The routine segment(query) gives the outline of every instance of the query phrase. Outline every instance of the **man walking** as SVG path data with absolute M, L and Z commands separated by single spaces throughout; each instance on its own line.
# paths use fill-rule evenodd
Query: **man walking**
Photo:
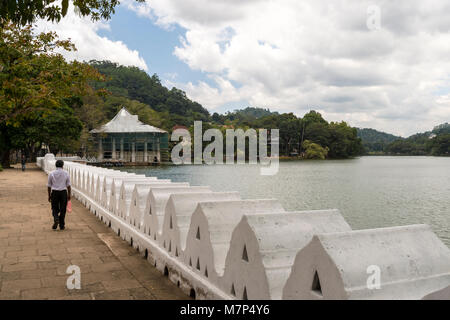
M 59 224 L 61 230 L 65 230 L 65 218 L 67 202 L 71 200 L 71 189 L 70 178 L 69 174 L 65 171 L 63 169 L 64 162 L 61 160 L 57 160 L 55 165 L 56 169 L 49 174 L 47 188 L 48 186 L 48 201 L 51 202 L 52 212 L 54 220 L 54 223 L 52 227 L 55 231 Z
M 25 171 L 26 159 L 25 155 L 23 154 L 22 153 L 21 159 L 22 171 Z

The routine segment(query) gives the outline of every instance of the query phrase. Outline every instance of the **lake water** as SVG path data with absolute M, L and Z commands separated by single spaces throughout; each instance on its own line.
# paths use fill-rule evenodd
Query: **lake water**
M 261 176 L 258 165 L 190 165 L 135 168 L 125 168 L 121 170 L 139 173 L 164 179 L 170 179 L 175 182 L 188 182 L 192 185 L 210 185 L 213 191 L 238 191 L 243 199 L 272 198 L 278 199 L 286 210 L 339 209 L 353 229 L 362 229 L 412 224 L 428 224 L 446 244 L 450 247 L 450 158 L 428 157 L 362 157 L 357 159 L 345 160 L 310 161 L 294 161 L 280 162 L 278 174 L 271 176 Z

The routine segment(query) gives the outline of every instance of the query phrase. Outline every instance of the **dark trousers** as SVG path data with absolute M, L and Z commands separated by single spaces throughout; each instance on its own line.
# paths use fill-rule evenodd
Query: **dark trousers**
M 60 227 L 64 227 L 65 225 L 65 218 L 67 203 L 67 190 L 63 190 L 59 191 L 55 190 L 52 190 L 51 195 L 51 200 L 52 212 L 54 219 L 54 223 L 59 223 Z

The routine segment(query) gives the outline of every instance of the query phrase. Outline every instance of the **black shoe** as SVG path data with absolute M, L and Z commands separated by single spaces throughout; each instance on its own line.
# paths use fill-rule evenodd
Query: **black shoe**
M 52 227 L 53 230 L 56 230 L 58 225 L 58 222 L 55 222 Z
M 60 226 L 60 230 L 64 230 L 66 228 L 64 226 Z

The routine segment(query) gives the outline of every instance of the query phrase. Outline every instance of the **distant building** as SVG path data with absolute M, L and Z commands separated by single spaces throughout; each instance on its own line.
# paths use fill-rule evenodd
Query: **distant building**
M 178 129 L 183 129 L 188 130 L 188 127 L 181 125 L 175 125 L 174 127 L 173 125 L 172 131 L 174 131 Z
M 138 116 L 131 114 L 123 107 L 112 120 L 99 128 L 90 131 L 94 138 L 98 152 L 98 161 L 117 161 L 135 163 L 147 163 L 164 161 L 168 150 L 168 132 L 150 125 L 145 124 L 138 120 Z

